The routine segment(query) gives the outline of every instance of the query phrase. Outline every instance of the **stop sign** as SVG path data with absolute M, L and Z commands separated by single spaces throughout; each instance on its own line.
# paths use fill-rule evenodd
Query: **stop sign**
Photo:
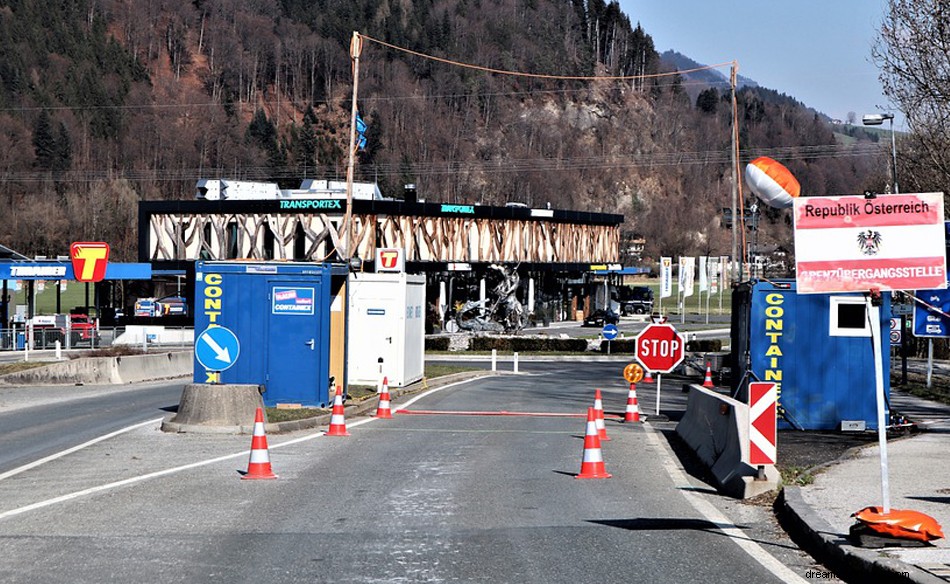
M 635 358 L 649 371 L 664 373 L 672 371 L 684 358 L 684 340 L 671 324 L 650 324 L 639 333 L 635 340 Z

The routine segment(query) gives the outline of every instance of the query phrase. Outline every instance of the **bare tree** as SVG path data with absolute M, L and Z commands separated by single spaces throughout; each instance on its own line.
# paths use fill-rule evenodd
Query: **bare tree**
M 903 172 L 899 172 L 903 183 L 905 178 L 919 182 L 923 176 L 931 188 L 950 186 L 950 86 L 950 6 L 942 0 L 890 0 L 886 17 L 872 50 L 873 59 L 881 70 L 880 76 L 885 94 L 905 116 L 911 132 L 907 148 L 900 148 L 903 154 L 913 149 L 915 157 L 902 156 Z M 911 169 L 911 165 L 920 165 L 920 169 Z M 930 171 L 919 175 L 915 170 Z

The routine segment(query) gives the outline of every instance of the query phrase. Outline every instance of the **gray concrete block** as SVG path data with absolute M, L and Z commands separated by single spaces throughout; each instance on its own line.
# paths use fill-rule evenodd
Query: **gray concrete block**
M 259 385 L 247 384 L 189 384 L 184 387 L 177 414 L 172 422 L 181 426 L 246 426 L 253 427 L 257 408 L 264 407 Z

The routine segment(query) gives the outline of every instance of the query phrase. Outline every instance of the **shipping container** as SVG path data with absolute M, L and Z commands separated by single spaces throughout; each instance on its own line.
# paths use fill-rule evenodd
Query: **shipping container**
M 882 293 L 878 321 L 873 322 L 864 294 L 850 293 L 828 294 L 797 294 L 795 281 L 767 281 L 754 280 L 736 285 L 733 290 L 731 366 L 733 392 L 741 400 L 746 400 L 747 381 L 775 381 L 779 386 L 780 427 L 810 430 L 840 430 L 843 422 L 864 422 L 867 429 L 877 429 L 876 383 L 871 327 L 876 326 L 880 331 L 883 385 L 886 398 L 890 393 L 890 354 L 888 338 L 890 327 L 890 293 Z
M 255 384 L 262 386 L 265 406 L 276 406 L 282 404 L 315 407 L 328 407 L 332 394 L 329 386 L 345 384 L 345 327 L 338 324 L 345 322 L 346 267 L 341 265 L 285 262 L 253 262 L 197 261 L 196 265 L 195 344 L 195 383 L 214 383 Z

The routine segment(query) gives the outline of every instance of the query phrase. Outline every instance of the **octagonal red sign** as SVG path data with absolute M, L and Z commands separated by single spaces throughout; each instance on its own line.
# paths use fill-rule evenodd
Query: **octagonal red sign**
M 685 341 L 671 324 L 650 324 L 639 333 L 635 340 L 635 357 L 648 371 L 663 373 L 672 371 L 684 359 Z

